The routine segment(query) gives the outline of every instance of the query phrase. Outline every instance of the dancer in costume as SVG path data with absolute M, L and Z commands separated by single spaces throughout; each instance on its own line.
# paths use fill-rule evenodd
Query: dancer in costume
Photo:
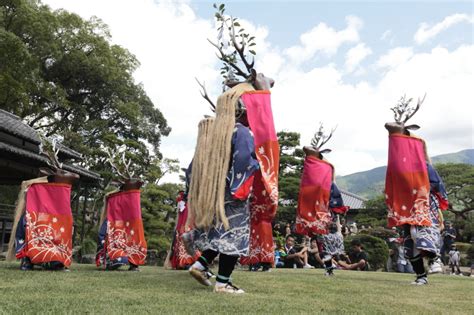
M 388 227 L 398 226 L 402 228 L 404 243 L 405 255 L 410 261 L 416 274 L 416 278 L 412 285 L 428 285 L 427 274 L 422 258 L 435 259 L 439 256 L 440 232 L 440 226 L 442 222 L 442 215 L 440 211 L 448 208 L 448 203 L 446 191 L 443 182 L 432 165 L 428 155 L 425 142 L 420 138 L 413 136 L 410 131 L 419 129 L 418 125 L 406 125 L 406 123 L 419 109 L 424 100 L 419 99 L 415 109 L 410 104 L 412 99 L 407 100 L 403 96 L 395 108 L 391 108 L 395 115 L 395 122 L 384 124 L 389 133 L 389 147 L 385 191 L 386 203 L 388 207 Z
M 334 180 L 334 167 L 323 158 L 323 154 L 331 152 L 330 149 L 321 150 L 322 146 L 329 141 L 332 136 L 334 128 L 329 135 L 325 135 L 322 123 L 319 129 L 312 140 L 311 146 L 307 146 L 303 149 L 306 155 L 303 168 L 298 201 L 296 224 L 296 233 L 303 234 L 312 237 L 316 235 L 322 235 L 323 243 L 323 250 L 320 254 L 325 266 L 326 271 L 326 275 L 333 275 L 333 266 L 332 259 L 338 261 L 340 256 L 344 254 L 343 237 L 341 231 L 341 225 L 339 221 L 339 214 L 345 214 L 348 209 L 343 203 L 342 196 Z
M 224 43 L 213 44 L 218 50 L 227 72 L 225 84 L 229 89 L 218 98 L 217 107 L 212 104 L 204 90 L 203 95 L 215 109 L 216 118 L 207 118 L 200 122 L 198 140 L 192 166 L 188 202 L 190 217 L 198 229 L 194 234 L 194 242 L 202 251 L 202 255 L 190 269 L 190 274 L 203 285 L 211 285 L 207 272 L 212 261 L 219 255 L 219 267 L 214 291 L 220 293 L 245 293 L 232 284 L 230 278 L 239 257 L 251 265 L 260 262 L 273 263 L 274 250 L 271 221 L 276 212 L 278 201 L 278 191 L 277 186 L 279 159 L 279 147 L 274 126 L 269 91 L 275 82 L 253 69 L 253 62 L 249 62 L 246 58 L 245 48 L 253 45 L 254 38 L 245 33 L 243 29 L 235 30 L 236 20 L 223 15 L 224 5 L 220 5 L 217 14 L 222 31 L 229 30 L 230 43 L 234 51 L 229 54 L 222 50 Z M 246 81 L 240 82 L 235 79 L 235 75 L 243 77 Z M 238 63 L 245 65 L 246 71 L 242 70 Z
M 220 96 L 216 108 L 216 118 L 208 118 L 200 123 L 198 143 L 192 166 L 191 182 L 188 202 L 195 225 L 198 229 L 193 240 L 202 251 L 202 255 L 189 271 L 201 284 L 210 285 L 206 272 L 215 257 L 219 255 L 219 269 L 216 281 L 215 292 L 242 293 L 244 292 L 230 283 L 230 276 L 239 257 L 251 257 L 265 258 L 269 262 L 273 262 L 274 251 L 270 219 L 275 215 L 277 200 L 277 179 L 279 150 L 271 114 L 270 95 L 268 90 L 272 84 L 268 79 L 253 72 L 254 85 L 263 90 L 257 90 L 249 83 L 238 84 Z M 241 105 L 236 112 L 235 108 L 239 101 Z M 266 231 L 267 224 L 270 230 Z
M 43 140 L 44 155 L 48 158 L 49 168 L 39 169 L 43 177 L 22 182 L 21 189 L 17 201 L 13 226 L 7 256 L 7 260 L 21 259 L 21 270 L 33 270 L 35 265 L 48 270 L 68 270 L 72 260 L 72 242 L 73 220 L 70 203 L 71 190 L 73 182 L 79 179 L 79 175 L 62 170 L 62 166 L 57 157 L 59 150 L 56 150 L 57 141 L 53 140 L 51 145 Z
M 176 224 L 170 251 L 169 256 L 167 260 L 169 266 L 173 269 L 187 269 L 197 260 L 200 255 L 200 252 L 194 252 L 192 256 L 188 254 L 186 250 L 183 242 L 181 238 L 183 234 L 192 230 L 191 226 L 187 222 L 188 213 L 188 209 L 186 201 L 186 195 L 184 191 L 180 191 L 177 200 L 177 217 Z
M 143 224 L 141 215 L 140 196 L 140 188 L 144 183 L 138 179 L 134 179 L 128 168 L 130 163 L 125 163 L 125 153 L 123 154 L 122 159 L 126 174 L 124 176 L 115 163 L 115 159 L 109 152 L 109 161 L 115 171 L 120 177 L 118 189 L 106 194 L 99 224 L 99 232 L 98 245 L 96 257 L 96 263 L 97 267 L 103 266 L 107 270 L 115 270 L 125 265 L 129 265 L 129 271 L 139 271 L 138 266 L 145 264 L 147 252 L 147 246 L 144 234 Z

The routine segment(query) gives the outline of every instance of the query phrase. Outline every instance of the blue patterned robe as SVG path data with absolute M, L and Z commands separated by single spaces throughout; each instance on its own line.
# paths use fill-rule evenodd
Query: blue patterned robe
M 432 165 L 427 164 L 430 183 L 430 209 L 429 214 L 432 225 L 430 226 L 416 226 L 404 225 L 403 229 L 405 256 L 409 258 L 416 256 L 418 251 L 423 250 L 431 253 L 437 256 L 440 254 L 441 242 L 440 226 L 441 222 L 439 211 L 441 202 L 447 204 L 447 193 L 443 182 L 439 175 Z
M 249 128 L 237 123 L 235 127 L 232 139 L 232 158 L 227 176 L 225 198 L 225 213 L 229 223 L 230 228 L 226 231 L 222 223 L 212 226 L 209 231 L 205 231 L 198 229 L 194 230 L 194 238 L 196 246 L 203 251 L 209 249 L 225 254 L 233 256 L 243 256 L 248 255 L 249 248 L 250 226 L 249 199 L 251 185 L 253 181 L 253 173 L 260 168 L 255 153 L 255 148 L 253 136 Z

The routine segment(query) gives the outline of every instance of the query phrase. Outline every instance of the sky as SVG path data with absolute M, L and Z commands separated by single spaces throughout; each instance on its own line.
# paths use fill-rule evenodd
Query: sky
M 388 143 L 384 122 L 393 121 L 391 109 L 404 94 L 415 99 L 427 94 L 420 110 L 409 122 L 422 126 L 416 133 L 426 140 L 430 156 L 474 148 L 474 86 L 473 1 L 266 1 L 257 1 L 226 1 L 226 12 L 240 19 L 246 30 L 256 36 L 256 69 L 277 82 L 271 92 L 276 130 L 295 131 L 301 133 L 301 145 L 307 145 L 321 122 L 329 129 L 338 126 L 332 138 L 325 147 L 333 150 L 325 156 L 335 166 L 337 175 L 346 175 L 386 164 Z M 217 34 L 212 1 L 95 0 L 42 0 L 54 9 L 62 8 L 88 19 L 95 15 L 109 25 L 113 42 L 126 48 L 137 57 L 141 65 L 134 75 L 137 83 L 141 83 L 154 103 L 163 113 L 172 129 L 171 134 L 162 140 L 161 151 L 165 157 L 179 159 L 181 166 L 186 168 L 193 156 L 199 120 L 211 113 L 208 104 L 201 96 L 195 78 L 204 81 L 211 98 L 216 99 L 221 90 L 219 73 L 220 63 L 207 39 L 216 40 Z M 179 181 L 177 173 L 166 177 L 164 181 Z

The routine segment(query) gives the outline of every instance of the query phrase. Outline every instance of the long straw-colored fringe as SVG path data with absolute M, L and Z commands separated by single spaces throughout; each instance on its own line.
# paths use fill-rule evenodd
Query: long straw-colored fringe
M 235 129 L 235 106 L 241 95 L 245 92 L 255 90 L 249 83 L 242 83 L 223 93 L 218 99 L 216 110 L 216 117 L 212 123 L 212 119 L 204 119 L 199 125 L 199 131 L 193 165 L 188 203 L 190 210 L 190 215 L 188 220 L 193 220 L 196 227 L 201 228 L 208 229 L 214 224 L 217 226 L 221 221 L 227 231 L 229 228 L 229 223 L 224 209 L 226 181 L 231 155 L 231 143 L 234 127 Z
M 47 177 L 41 177 L 22 182 L 20 191 L 16 202 L 16 206 L 14 214 L 14 220 L 11 233 L 10 235 L 10 239 L 6 258 L 8 261 L 12 261 L 16 259 L 15 252 L 16 247 L 15 244 L 15 236 L 17 228 L 19 222 L 21 217 L 26 209 L 26 192 L 29 187 L 33 184 L 40 183 L 48 183 Z
M 211 132 L 214 122 L 214 118 L 212 117 L 201 120 L 198 126 L 198 135 L 195 153 L 193 160 L 191 179 L 188 197 L 188 213 L 187 224 L 194 224 L 199 227 L 202 227 L 202 222 L 204 214 L 203 209 L 201 205 L 203 201 L 201 190 L 205 188 L 201 184 L 205 182 L 204 178 L 206 173 L 208 164 L 205 157 L 206 153 L 210 150 L 209 146 Z M 195 218 L 200 218 L 198 223 Z
M 105 194 L 104 198 L 103 199 L 103 205 L 101 210 L 101 214 L 99 222 L 99 230 L 107 216 L 107 197 L 110 195 L 120 191 L 118 188 L 116 188 L 111 191 Z

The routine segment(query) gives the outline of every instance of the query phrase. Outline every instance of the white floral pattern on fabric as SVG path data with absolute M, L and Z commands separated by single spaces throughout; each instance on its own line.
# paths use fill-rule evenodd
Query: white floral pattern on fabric
M 271 187 L 269 198 L 271 205 L 278 206 L 278 177 L 276 173 L 279 169 L 278 165 L 275 165 L 275 158 L 273 155 L 273 150 L 270 150 L 269 155 L 265 150 L 263 146 L 258 148 L 258 159 L 260 166 L 262 177 L 266 188 Z
M 54 257 L 60 257 L 65 261 L 64 265 L 69 265 L 72 258 L 72 249 L 67 242 L 64 242 L 64 238 L 56 234 L 54 230 L 50 224 L 38 224 L 38 216 L 42 215 L 35 212 L 26 212 L 26 227 L 29 232 L 28 249 L 36 250 L 37 254 L 33 257 L 30 257 L 31 261 L 41 257 L 42 261 L 46 262 L 55 261 Z
M 129 237 L 125 229 L 117 228 L 111 224 L 107 221 L 108 246 L 107 245 L 108 254 L 113 257 L 118 254 L 122 254 L 122 251 L 126 253 L 129 258 L 132 255 L 137 255 L 141 261 L 141 259 L 146 259 L 146 250 L 140 244 L 135 242 L 133 238 Z M 133 230 L 131 230 L 129 234 L 133 235 Z
M 410 216 L 403 216 L 399 214 L 389 205 L 387 205 L 388 209 L 388 219 L 394 219 L 400 225 L 411 223 L 414 225 L 420 225 L 428 219 L 429 221 L 430 213 L 430 207 L 429 203 L 430 193 L 428 187 L 423 187 L 416 192 L 416 199 L 413 205 L 410 210 Z

